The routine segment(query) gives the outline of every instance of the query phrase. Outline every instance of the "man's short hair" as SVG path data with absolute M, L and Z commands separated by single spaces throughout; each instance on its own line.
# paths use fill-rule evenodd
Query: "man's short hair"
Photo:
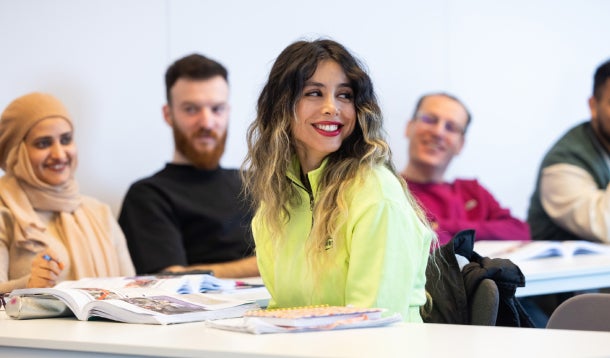
M 216 61 L 199 54 L 195 53 L 176 60 L 167 70 L 165 75 L 166 95 L 168 104 L 171 104 L 171 89 L 178 80 L 180 78 L 186 78 L 194 80 L 206 80 L 216 76 L 222 76 L 228 84 L 228 73 L 225 67 Z
M 597 69 L 594 75 L 593 94 L 594 97 L 599 100 L 601 96 L 601 90 L 605 83 L 608 78 L 610 78 L 610 60 L 608 60 L 601 64 Z
M 472 118 L 471 113 L 461 100 L 460 100 L 455 96 L 445 92 L 436 92 L 434 93 L 430 93 L 423 95 L 419 98 L 417 102 L 411 119 L 414 119 L 417 115 L 417 114 L 420 109 L 422 102 L 427 98 L 433 96 L 443 96 L 455 101 L 459 103 L 464 109 L 467 115 L 467 120 L 466 125 L 464 128 L 464 134 L 466 133 L 467 129 L 471 122 Z

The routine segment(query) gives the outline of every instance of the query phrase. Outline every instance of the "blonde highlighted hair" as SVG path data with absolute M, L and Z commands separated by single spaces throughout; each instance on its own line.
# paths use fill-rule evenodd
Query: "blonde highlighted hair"
M 372 82 L 359 61 L 341 44 L 329 39 L 320 39 L 312 41 L 297 41 L 287 47 L 277 58 L 270 72 L 269 77 L 258 99 L 256 118 L 247 131 L 248 152 L 242 168 L 245 193 L 252 201 L 252 205 L 274 238 L 280 241 L 284 236 L 281 229 L 290 218 L 290 207 L 300 204 L 300 196 L 286 175 L 296 153 L 292 132 L 292 127 L 296 119 L 295 107 L 301 97 L 305 82 L 312 77 L 319 63 L 325 60 L 332 60 L 341 66 L 353 90 L 357 122 L 353 133 L 345 139 L 338 150 L 327 157 L 328 162 L 318 187 L 318 199 L 313 209 L 313 227 L 306 247 L 309 252 L 316 253 L 324 250 L 326 243 L 346 221 L 346 191 L 357 178 L 362 177 L 375 166 L 383 165 L 390 169 L 402 184 L 406 196 L 422 222 L 427 223 L 424 214 L 407 189 L 404 181 L 397 173 L 392 163 L 390 147 L 385 140 L 382 114 L 375 95 Z

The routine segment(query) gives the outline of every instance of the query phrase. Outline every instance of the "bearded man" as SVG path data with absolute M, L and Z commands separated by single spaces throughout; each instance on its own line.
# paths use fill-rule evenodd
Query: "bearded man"
M 586 240 L 605 243 L 610 243 L 610 60 L 606 60 L 595 71 L 593 81 L 593 91 L 588 101 L 591 118 L 574 126 L 553 144 L 542 160 L 528 212 L 528 219 L 534 240 Z
M 251 213 L 246 202 L 240 198 L 241 182 L 238 170 L 221 168 L 219 163 L 225 147 L 230 108 L 228 101 L 229 95 L 228 74 L 226 68 L 219 63 L 199 54 L 193 54 L 177 60 L 167 70 L 165 76 L 167 104 L 162 107 L 165 122 L 172 128 L 175 145 L 173 160 L 160 171 L 131 185 L 125 197 L 119 217 L 119 223 L 126 236 L 130 253 L 138 274 L 146 274 L 162 272 L 184 272 L 196 270 L 211 270 L 216 276 L 229 278 L 259 276 L 250 229 Z

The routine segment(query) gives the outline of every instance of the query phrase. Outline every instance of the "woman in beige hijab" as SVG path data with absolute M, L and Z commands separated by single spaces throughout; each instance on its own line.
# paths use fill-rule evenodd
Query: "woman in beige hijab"
M 108 206 L 90 197 L 80 195 L 74 174 L 78 162 L 72 121 L 63 104 L 53 96 L 41 93 L 31 93 L 18 98 L 9 104 L 0 117 L 0 167 L 6 174 L 0 178 L 0 292 L 9 292 L 15 288 L 34 287 L 50 287 L 60 281 L 91 277 L 127 276 L 136 274 L 123 235 Z

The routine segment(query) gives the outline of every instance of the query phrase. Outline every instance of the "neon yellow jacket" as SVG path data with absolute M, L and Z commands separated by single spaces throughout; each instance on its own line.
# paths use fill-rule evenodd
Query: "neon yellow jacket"
M 406 322 L 422 322 L 418 308 L 425 303 L 425 271 L 433 232 L 421 222 L 408 202 L 399 181 L 387 168 L 380 166 L 374 168 L 368 177 L 354 183 L 348 192 L 347 202 L 348 220 L 326 252 L 330 257 L 331 265 L 311 269 L 305 248 L 312 225 L 310 198 L 317 199 L 317 185 L 326 165 L 326 161 L 317 169 L 307 174 L 313 190 L 312 198 L 299 178 L 300 166 L 296 158 L 287 175 L 302 197 L 302 205 L 290 208 L 290 220 L 284 228 L 284 233 L 275 246 L 268 230 L 262 225 L 260 215 L 255 215 L 252 225 L 256 247 L 257 259 L 262 278 L 271 295 L 269 307 L 289 307 L 322 304 L 385 308 L 392 312 L 400 313 Z

